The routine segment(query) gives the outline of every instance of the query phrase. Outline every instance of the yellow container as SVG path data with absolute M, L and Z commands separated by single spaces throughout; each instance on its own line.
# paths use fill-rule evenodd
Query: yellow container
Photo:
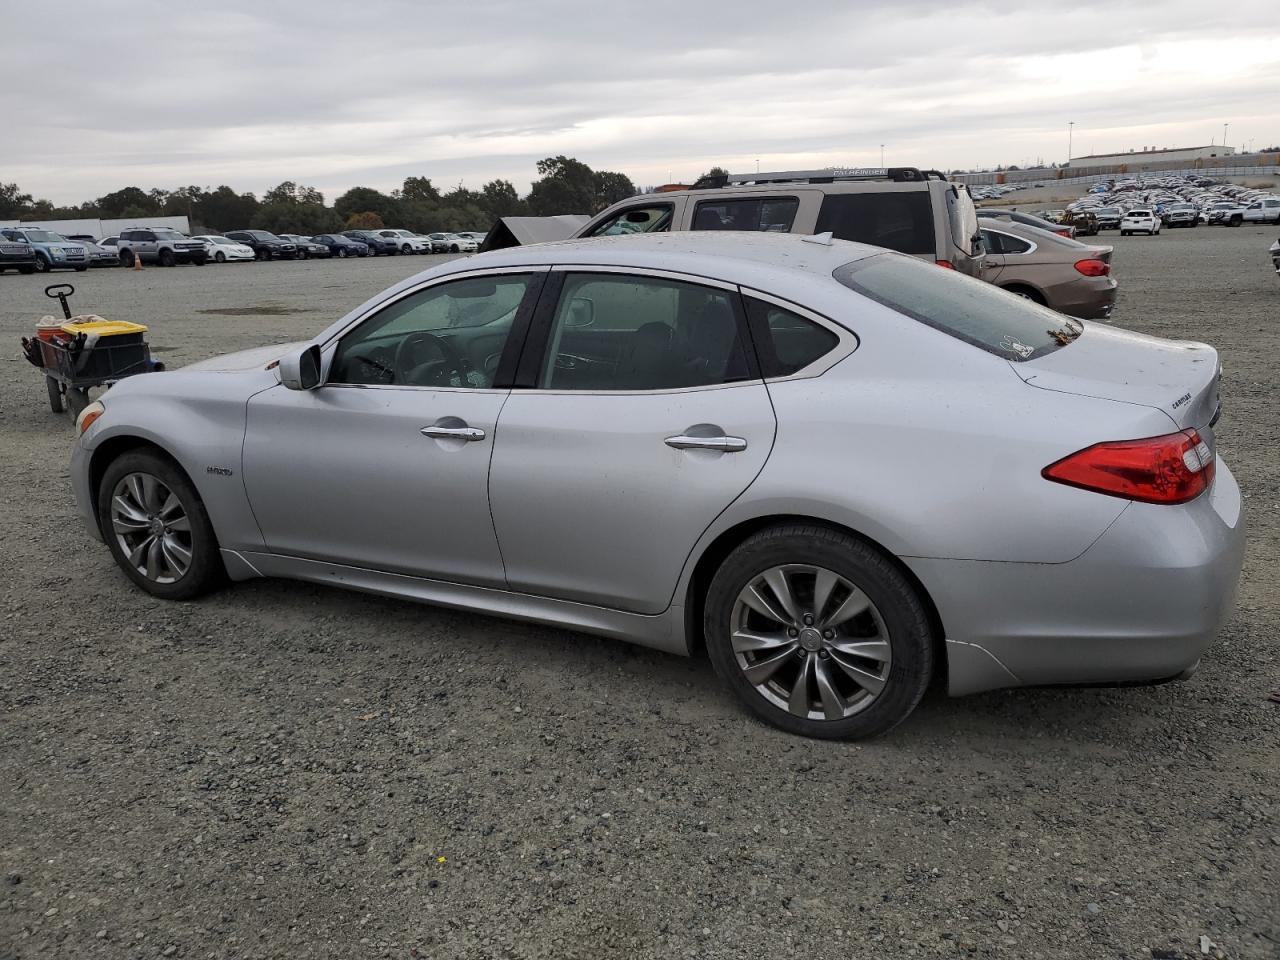
M 61 325 L 63 331 L 73 335 L 82 334 L 99 337 L 128 334 L 139 334 L 148 332 L 147 326 L 126 321 L 95 321 L 91 322 L 68 322 Z

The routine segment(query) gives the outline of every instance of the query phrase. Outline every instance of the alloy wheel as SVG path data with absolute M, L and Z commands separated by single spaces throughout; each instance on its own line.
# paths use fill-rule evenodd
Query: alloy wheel
M 812 720 L 841 720 L 863 711 L 877 699 L 888 683 L 893 658 L 888 631 L 878 608 L 854 582 L 824 567 L 800 564 L 773 566 L 749 581 L 736 598 L 731 615 L 731 645 L 738 667 L 760 696 L 797 717 Z
M 190 519 L 180 500 L 166 484 L 151 474 L 136 472 L 123 476 L 113 491 L 110 512 L 112 527 L 122 554 L 136 571 L 150 581 L 161 584 L 172 584 L 181 579 L 190 568 L 193 557 L 193 545 Z

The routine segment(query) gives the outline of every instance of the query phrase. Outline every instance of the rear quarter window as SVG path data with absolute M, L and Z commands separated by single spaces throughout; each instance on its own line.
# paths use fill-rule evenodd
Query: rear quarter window
M 937 253 L 931 199 L 926 190 L 907 192 L 871 192 L 852 194 L 832 194 L 824 197 L 815 229 L 816 233 L 831 232 L 835 238 L 870 244 L 913 255 Z
M 833 273 L 834 278 L 845 286 L 941 332 L 1010 361 L 1019 362 L 1050 354 L 1066 345 L 1084 329 L 1079 322 L 986 283 L 907 257 L 882 254 L 839 267 Z

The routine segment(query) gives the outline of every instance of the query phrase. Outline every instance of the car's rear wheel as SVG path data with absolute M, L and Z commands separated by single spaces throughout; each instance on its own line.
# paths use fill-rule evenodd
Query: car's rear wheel
M 790 732 L 818 738 L 859 738 L 882 734 L 905 719 L 917 705 L 932 678 L 934 640 L 929 615 L 912 585 L 891 561 L 869 545 L 845 533 L 818 526 L 788 525 L 766 529 L 746 540 L 728 556 L 715 575 L 705 601 L 704 628 L 709 655 L 718 674 L 749 709 L 772 724 Z
M 119 566 L 132 581 L 148 593 L 165 599 L 180 600 L 191 599 L 221 582 L 225 572 L 219 554 L 216 538 L 203 502 L 185 474 L 169 459 L 153 451 L 137 451 L 121 455 L 106 468 L 98 489 L 98 516 L 100 528 Z

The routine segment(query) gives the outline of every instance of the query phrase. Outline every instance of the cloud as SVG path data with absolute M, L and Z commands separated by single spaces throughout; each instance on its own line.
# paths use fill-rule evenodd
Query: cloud
M 55 31 L 40 4 L 8 8 L 2 52 L 7 86 L 0 178 L 61 203 L 83 201 L 125 185 L 228 184 L 258 193 L 285 179 L 316 185 L 331 196 L 357 183 L 388 189 L 413 173 L 450 185 L 504 177 L 526 190 L 538 158 L 564 153 L 645 184 L 693 177 L 714 163 L 742 169 L 878 162 L 882 142 L 888 161 L 943 168 L 1065 158 L 1067 122 L 1074 120 L 1076 152 L 1207 142 L 1229 120 L 1234 142 L 1280 140 L 1280 119 L 1272 106 L 1280 75 L 1280 24 L 1271 3 L 1242 1 L 1213 14 L 1188 0 L 1148 3 L 1026 1 L 1013 7 L 964 2 L 821 3 L 795 8 L 748 0 L 732 4 L 600 2 L 349 2 L 176 4 L 138 0 L 128 5 L 75 6 Z

